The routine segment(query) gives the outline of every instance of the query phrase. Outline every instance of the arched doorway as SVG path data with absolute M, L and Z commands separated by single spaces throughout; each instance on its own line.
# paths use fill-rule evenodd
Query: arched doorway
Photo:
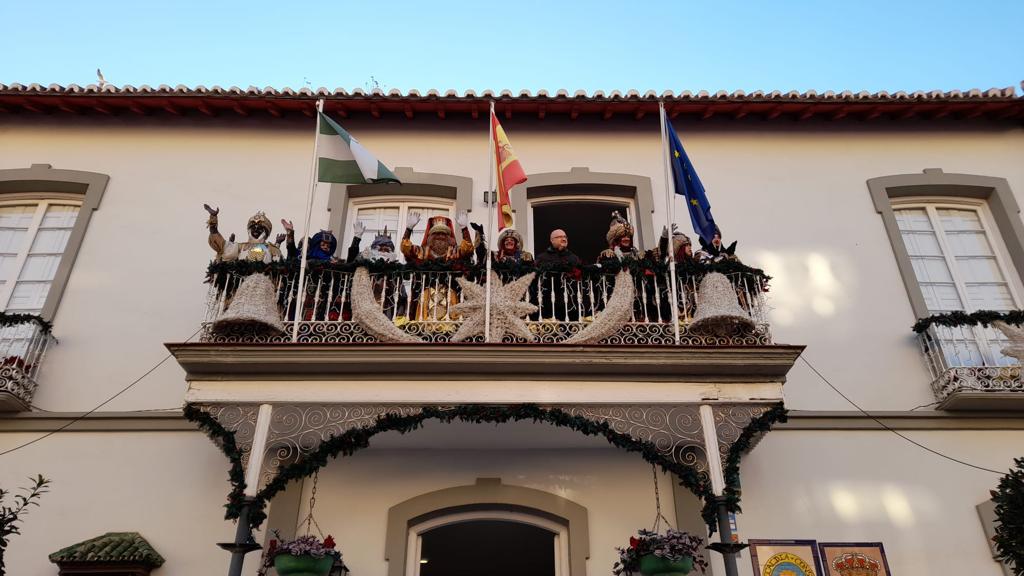
M 483 572 L 493 576 L 568 576 L 568 531 L 565 525 L 532 513 L 497 509 L 447 513 L 410 526 L 407 556 L 406 576 L 475 576 Z
M 513 533 L 528 538 L 529 544 L 525 551 L 531 565 L 543 566 L 542 571 L 534 572 L 519 571 L 516 576 L 540 574 L 547 576 L 586 576 L 586 561 L 589 556 L 588 514 L 586 508 L 560 496 L 536 489 L 504 484 L 497 478 L 478 478 L 474 485 L 457 486 L 426 493 L 397 504 L 389 510 L 385 558 L 388 562 L 388 576 L 441 576 L 441 572 L 430 570 L 422 572 L 422 568 L 436 562 L 435 566 L 445 565 L 444 556 L 454 540 L 456 547 L 465 552 L 467 547 L 458 545 L 459 536 L 472 532 L 485 539 L 491 539 L 500 546 L 510 544 Z M 502 569 L 489 560 L 482 564 L 475 564 L 464 557 L 454 559 L 463 568 L 468 567 L 478 574 Z M 444 575 L 455 576 L 455 571 Z

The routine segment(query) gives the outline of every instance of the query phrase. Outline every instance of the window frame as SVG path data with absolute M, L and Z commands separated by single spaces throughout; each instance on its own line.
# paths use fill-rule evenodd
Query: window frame
M 904 199 L 928 197 L 941 198 L 943 202 L 960 202 L 973 199 L 986 203 L 996 227 L 990 233 L 1000 237 L 1015 271 L 1011 283 L 1021 282 L 1019 274 L 1024 272 L 1024 223 L 1020 216 L 1020 208 L 1006 179 L 982 175 L 945 173 L 939 168 L 929 168 L 918 174 L 902 174 L 873 178 L 866 181 L 875 210 L 879 213 L 909 299 L 912 310 L 916 318 L 926 318 L 929 314 L 908 253 L 902 239 L 893 208 L 893 203 Z
M 894 200 L 891 205 L 894 212 L 909 209 L 924 209 L 927 214 L 958 293 L 963 310 L 968 313 L 976 311 L 970 304 L 964 278 L 956 263 L 956 260 L 941 222 L 940 209 L 969 210 L 976 212 L 982 225 L 984 234 L 992 250 L 996 264 L 1005 281 L 1015 308 L 1019 309 L 1024 301 L 1021 296 L 1024 292 L 1020 274 L 1014 267 L 1002 238 L 994 232 L 998 229 L 987 203 L 979 200 L 929 196 L 923 196 Z M 917 278 L 915 272 L 915 282 L 919 282 Z M 907 250 L 904 242 L 903 249 Z
M 49 321 L 54 320 L 94 211 L 98 209 L 110 179 L 106 174 L 76 170 L 54 169 L 48 164 L 33 164 L 28 168 L 0 169 L 0 200 L 19 202 L 46 200 L 74 200 L 80 202 L 79 212 L 53 279 L 40 316 Z
M 0 310 L 7 311 L 10 307 L 10 301 L 17 284 L 22 281 L 21 276 L 41 226 L 46 213 L 50 206 L 73 206 L 77 208 L 76 221 L 82 210 L 82 204 L 81 200 L 61 198 L 59 194 L 41 199 L 26 199 L 18 200 L 10 197 L 0 196 L 0 208 L 26 206 L 34 206 L 34 213 L 31 222 L 26 231 L 26 240 L 23 246 L 17 253 L 12 278 L 0 288 Z M 71 234 L 61 253 L 60 258 L 62 262 L 67 251 Z M 54 278 L 47 281 L 50 287 L 47 291 L 52 290 L 57 275 L 55 270 Z M 45 308 L 46 301 L 42 304 Z M 50 299 L 48 294 L 46 300 Z
M 406 557 L 405 576 L 420 576 L 423 535 L 433 529 L 448 525 L 469 522 L 490 520 L 519 523 L 540 528 L 552 533 L 554 542 L 554 576 L 570 576 L 569 559 L 569 526 L 535 514 L 498 508 L 467 511 L 457 511 L 434 517 L 409 525 Z
M 405 223 L 411 205 L 415 204 L 422 207 L 448 210 L 448 217 L 452 219 L 453 225 L 457 206 L 455 201 L 447 199 L 428 196 L 399 195 L 375 196 L 350 199 L 345 221 L 354 223 L 358 221 L 357 215 L 360 209 L 393 208 L 397 205 L 399 209 L 398 220 L 399 229 L 391 233 L 397 249 L 405 231 Z M 355 234 L 350 225 L 344 232 L 344 242 L 342 246 L 349 247 Z M 399 259 L 404 261 L 404 257 L 399 253 Z M 361 248 L 367 247 L 361 243 Z M 456 234 L 461 233 L 457 229 Z
M 527 250 L 531 251 L 535 254 L 546 249 L 546 245 L 539 248 L 534 245 L 532 230 L 534 230 L 534 208 L 550 204 L 569 204 L 575 202 L 604 203 L 611 205 L 625 204 L 627 208 L 625 219 L 633 225 L 635 230 L 640 227 L 637 221 L 637 211 L 635 198 L 596 193 L 594 194 L 581 194 L 575 195 L 569 194 L 546 196 L 527 200 L 527 225 L 525 229 L 532 232 L 528 235 L 523 232 Z M 597 228 L 602 237 L 607 230 L 605 223 L 599 223 Z M 638 236 L 634 241 L 634 245 L 640 246 Z

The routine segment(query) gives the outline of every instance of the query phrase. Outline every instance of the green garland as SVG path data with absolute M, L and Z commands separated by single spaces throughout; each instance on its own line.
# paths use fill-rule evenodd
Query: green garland
M 40 316 L 32 314 L 12 313 L 0 312 L 0 326 L 10 326 L 28 323 L 36 323 L 45 334 L 49 334 L 52 330 L 52 324 Z
M 250 501 L 243 497 L 245 485 L 240 452 L 234 442 L 234 434 L 218 424 L 213 417 L 192 406 L 186 407 L 186 418 L 199 424 L 230 459 L 232 464 L 230 477 L 232 488 L 228 501 L 226 519 L 238 519 L 245 505 L 250 505 L 250 525 L 257 529 L 266 517 L 265 508 L 268 502 L 292 481 L 308 477 L 327 464 L 328 459 L 351 455 L 360 450 L 369 447 L 371 438 L 380 433 L 395 431 L 404 434 L 420 428 L 426 420 L 436 419 L 442 422 L 500 423 L 530 421 L 568 428 L 589 436 L 602 436 L 612 445 L 631 452 L 638 452 L 643 459 L 679 477 L 680 483 L 704 501 L 702 516 L 712 533 L 717 529 L 717 514 L 715 497 L 710 487 L 693 468 L 676 462 L 661 454 L 655 444 L 617 432 L 606 422 L 596 422 L 581 416 L 575 416 L 557 408 L 547 409 L 530 403 L 507 406 L 463 405 L 452 408 L 425 406 L 420 413 L 411 415 L 383 414 L 371 425 L 350 429 L 321 443 L 316 450 L 299 461 L 280 468 L 274 478 Z
M 999 522 L 994 540 L 999 560 L 1010 565 L 1016 576 L 1024 576 L 1024 458 L 1018 458 L 1014 460 L 1016 468 L 1011 470 L 1001 479 L 997 490 L 991 492 L 997 518 Z
M 350 429 L 321 443 L 316 450 L 299 461 L 282 467 L 268 484 L 252 499 L 245 499 L 245 473 L 241 463 L 242 455 L 235 442 L 234 433 L 225 429 L 209 414 L 191 405 L 185 407 L 185 418 L 199 425 L 231 461 L 229 476 L 232 487 L 226 506 L 226 519 L 238 519 L 244 506 L 250 506 L 249 521 L 252 528 L 258 528 L 266 518 L 265 508 L 268 502 L 292 481 L 308 477 L 338 456 L 349 456 L 370 446 L 370 439 L 380 433 L 395 431 L 405 434 L 420 428 L 426 420 L 436 419 L 442 422 L 497 423 L 528 421 L 568 428 L 588 436 L 602 436 L 613 446 L 631 452 L 638 452 L 644 460 L 679 478 L 681 484 L 703 500 L 702 517 L 712 535 L 717 529 L 717 510 L 718 502 L 710 487 L 693 468 L 676 462 L 664 456 L 653 443 L 635 438 L 615 431 L 610 424 L 572 415 L 558 408 L 547 409 L 534 404 L 520 404 L 511 406 L 463 405 L 452 408 L 425 406 L 419 413 L 410 415 L 385 414 L 377 418 L 374 424 Z M 755 436 L 770 430 L 776 422 L 786 422 L 786 410 L 780 403 L 750 422 L 730 448 L 724 472 L 726 485 L 723 497 L 729 512 L 740 512 L 740 485 L 739 466 L 742 455 L 748 451 Z
M 748 424 L 741 433 L 739 437 L 730 447 L 723 472 L 726 485 L 723 496 L 730 510 L 734 512 L 742 511 L 739 505 L 741 491 L 739 467 L 742 455 L 748 452 L 756 435 L 770 431 L 775 423 L 786 423 L 788 412 L 781 402 Z
M 230 461 L 229 480 L 232 487 L 226 505 L 226 519 L 236 519 L 247 502 L 244 493 L 246 488 L 245 471 L 242 463 L 243 453 L 237 446 L 234 432 L 226 429 L 210 414 L 192 405 L 186 405 L 183 411 L 184 418 L 197 425 L 221 450 Z M 257 520 L 256 526 L 265 518 L 261 506 L 259 510 L 254 510 L 250 515 L 250 521 Z
M 537 265 L 532 262 L 500 262 L 492 264 L 492 270 L 522 276 L 531 272 L 552 273 L 564 273 L 579 278 L 586 276 L 613 275 L 622 270 L 629 270 L 635 277 L 668 272 L 668 265 L 645 258 L 640 260 L 627 258 L 621 261 L 607 261 L 600 265 L 590 264 L 575 266 L 555 264 Z M 377 261 L 341 262 L 307 261 L 307 270 L 312 273 L 321 273 L 326 271 L 350 273 L 361 267 L 365 267 L 372 273 L 419 272 L 450 272 L 461 273 L 472 278 L 483 277 L 484 266 L 458 261 L 453 262 L 427 261 L 411 264 Z M 296 274 L 301 265 L 295 260 L 269 263 L 235 260 L 229 261 L 210 262 L 207 271 L 207 279 L 217 279 L 218 286 L 226 274 L 245 276 L 255 273 L 278 275 Z M 703 276 L 712 272 L 747 275 L 765 288 L 771 278 L 763 270 L 747 266 L 737 261 L 724 261 L 709 263 L 699 263 L 692 261 L 677 264 L 677 276 L 686 278 Z
M 934 315 L 917 321 L 912 328 L 914 332 L 919 334 L 924 332 L 934 325 L 948 327 L 981 325 L 987 328 L 994 322 L 1000 321 L 1013 325 L 1024 324 L 1024 310 L 1017 310 L 1006 312 L 1001 312 L 986 310 L 980 310 L 972 313 L 960 311 Z

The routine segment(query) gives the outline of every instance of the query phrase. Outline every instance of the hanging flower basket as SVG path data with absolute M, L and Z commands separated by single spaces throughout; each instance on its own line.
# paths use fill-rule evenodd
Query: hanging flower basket
M 271 540 L 264 556 L 263 565 L 259 573 L 264 574 L 272 565 L 279 576 L 327 576 L 332 568 L 336 560 L 341 559 L 341 553 L 336 550 L 333 537 L 329 535 L 321 542 L 318 538 L 312 535 L 305 535 L 290 541 L 281 542 L 277 539 Z
M 329 573 L 334 563 L 334 557 L 329 555 L 325 555 L 318 558 L 311 555 L 305 555 L 279 554 L 274 559 L 274 566 L 279 576 L 327 576 Z
M 708 566 L 702 552 L 703 541 L 700 537 L 669 528 L 664 534 L 647 530 L 638 530 L 638 537 L 631 537 L 629 548 L 617 548 L 619 559 L 613 567 L 613 573 L 617 576 L 625 574 L 641 574 L 645 576 L 686 576 L 696 567 L 702 574 Z
M 682 576 L 688 574 L 693 570 L 694 564 L 693 556 L 684 556 L 675 561 L 652 554 L 648 554 L 641 557 L 639 561 L 639 572 L 645 576 Z

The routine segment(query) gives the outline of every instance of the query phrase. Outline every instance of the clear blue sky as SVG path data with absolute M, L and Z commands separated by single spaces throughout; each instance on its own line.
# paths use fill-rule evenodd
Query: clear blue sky
M 1017 87 L 1024 78 L 1024 0 L 974 0 L 726 1 L 708 2 L 635 0 L 572 2 L 558 0 L 314 2 L 198 0 L 20 2 L 0 1 L 0 83 L 94 84 L 97 66 L 113 84 L 260 86 L 369 87 L 373 76 L 384 89 L 481 89 L 690 90 L 912 90 Z

